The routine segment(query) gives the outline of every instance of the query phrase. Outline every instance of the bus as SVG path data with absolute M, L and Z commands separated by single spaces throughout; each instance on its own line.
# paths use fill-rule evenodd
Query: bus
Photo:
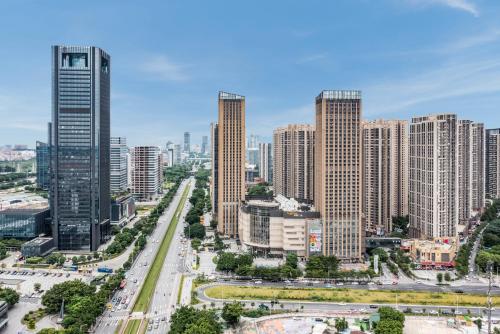
M 126 281 L 127 280 L 123 279 L 120 284 L 119 287 L 121 289 L 123 289 L 126 285 Z

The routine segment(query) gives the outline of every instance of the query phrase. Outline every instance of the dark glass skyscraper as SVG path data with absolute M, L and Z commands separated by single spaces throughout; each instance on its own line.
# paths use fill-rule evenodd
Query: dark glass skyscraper
M 49 144 L 38 141 L 36 143 L 36 183 L 37 187 L 44 190 L 48 190 L 50 185 L 49 164 Z
M 109 236 L 110 216 L 110 56 L 97 47 L 63 46 L 52 46 L 52 96 L 51 171 L 52 175 L 51 194 L 51 201 L 53 220 L 53 235 L 59 250 L 74 250 L 95 251 Z

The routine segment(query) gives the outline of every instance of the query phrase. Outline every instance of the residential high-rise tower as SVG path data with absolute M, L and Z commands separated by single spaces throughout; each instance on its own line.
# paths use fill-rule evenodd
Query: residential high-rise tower
M 500 198 L 500 129 L 486 129 L 486 135 L 485 174 L 486 184 L 485 188 L 487 197 L 493 199 Z
M 128 186 L 128 178 L 127 180 L 128 173 L 127 158 L 128 148 L 126 142 L 126 138 L 122 137 L 111 137 L 111 144 L 110 151 L 111 149 L 110 166 L 110 187 L 111 193 L 116 194 L 121 193 L 127 190 Z
M 132 169 L 132 193 L 135 198 L 140 201 L 150 201 L 156 199 L 161 191 L 162 183 L 163 182 L 162 157 L 161 148 L 154 146 L 138 146 L 131 149 Z
M 272 158 L 272 143 L 259 143 L 259 156 L 260 154 L 259 163 L 259 170 L 260 176 L 263 180 L 263 181 L 268 183 L 272 183 L 272 167 L 273 163 Z

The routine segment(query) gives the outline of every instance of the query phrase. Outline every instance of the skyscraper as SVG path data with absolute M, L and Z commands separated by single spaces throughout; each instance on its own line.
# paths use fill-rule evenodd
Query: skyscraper
M 273 183 L 275 194 L 285 196 L 289 198 L 294 198 L 300 201 L 313 201 L 314 197 L 314 149 L 315 133 L 314 126 L 305 124 L 291 124 L 287 126 L 278 128 L 273 131 L 273 148 L 274 152 L 273 169 Z
M 184 151 L 185 153 L 189 153 L 191 151 L 190 138 L 190 133 L 188 132 L 184 132 Z
M 363 122 L 363 206 L 363 211 L 366 224 L 366 229 L 370 234 L 385 235 L 392 231 L 392 217 L 404 216 L 408 215 L 408 142 L 407 121 L 397 120 L 378 120 L 370 122 Z
M 259 169 L 260 177 L 265 181 L 263 182 L 272 183 L 272 168 L 273 164 L 272 155 L 272 143 L 259 143 L 259 152 L 260 156 Z
M 484 152 L 485 148 L 484 139 L 484 127 L 482 123 L 475 123 L 469 120 L 459 120 L 457 127 L 457 157 L 458 161 L 457 165 L 458 181 L 459 222 L 466 223 L 470 217 L 484 206 Z
M 76 250 L 95 251 L 109 234 L 110 218 L 110 75 L 110 56 L 97 47 L 63 46 L 52 46 L 52 138 L 53 148 L 51 166 L 52 178 L 51 201 L 53 213 L 53 235 L 60 250 Z
M 409 162 L 409 206 L 410 236 L 418 238 L 455 237 L 457 232 L 459 204 L 458 197 L 457 138 L 457 117 L 453 114 L 440 114 L 413 118 L 410 127 Z
M 226 236 L 237 237 L 238 231 L 239 208 L 245 194 L 245 100 L 244 96 L 219 91 L 218 112 L 218 183 L 217 187 L 218 197 L 218 206 L 217 210 L 218 218 L 218 231 Z
M 48 190 L 50 186 L 50 176 L 49 171 L 50 161 L 49 144 L 38 141 L 36 143 L 36 183 L 37 187 L 44 190 Z
M 493 199 L 500 198 L 500 129 L 487 129 L 486 132 L 486 152 L 485 156 L 486 160 L 485 165 L 486 187 L 486 197 Z
M 208 136 L 202 136 L 202 140 L 201 153 L 202 154 L 204 155 L 208 153 Z
M 344 261 L 361 261 L 363 252 L 362 235 L 363 226 L 362 219 L 362 176 L 361 95 L 360 91 L 333 90 L 335 91 L 322 91 L 316 98 L 316 131 L 315 135 L 314 164 L 315 174 L 314 201 L 315 207 L 319 210 L 323 224 L 323 253 L 328 256 L 333 255 Z
M 132 169 L 132 193 L 135 198 L 140 201 L 148 201 L 155 200 L 161 191 L 163 179 L 162 160 L 162 156 L 160 148 L 155 146 L 138 146 L 131 149 Z
M 128 148 L 126 142 L 126 138 L 122 137 L 111 137 L 111 144 L 110 148 L 111 152 L 110 163 L 110 187 L 111 193 L 117 194 L 126 191 L 128 187 L 128 181 L 127 177 L 128 173 L 127 158 Z
M 180 144 L 176 144 L 175 146 L 174 144 L 174 164 L 181 164 L 182 162 L 182 155 L 181 146 Z
M 218 144 L 218 123 L 211 123 L 211 156 L 211 180 L 210 189 L 211 195 L 210 193 L 212 204 L 211 202 L 213 217 L 218 217 L 217 208 L 218 210 L 218 189 L 219 185 L 218 178 L 218 171 L 219 167 L 218 158 L 219 158 L 218 151 L 219 151 Z

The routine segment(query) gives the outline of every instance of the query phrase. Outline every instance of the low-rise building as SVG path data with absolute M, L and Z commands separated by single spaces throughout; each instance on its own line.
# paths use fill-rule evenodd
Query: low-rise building
M 8 305 L 4 300 L 0 301 L 0 330 L 6 327 L 8 322 Z
M 407 251 L 414 262 L 422 268 L 433 268 L 454 267 L 455 263 L 454 261 L 458 251 L 458 247 L 457 238 L 451 238 L 444 237 L 431 240 L 412 239 L 408 240 L 402 240 L 401 249 Z
M 113 198 L 112 197 L 111 204 L 111 225 L 118 225 L 122 227 L 128 223 L 132 219 L 135 217 L 136 206 L 135 205 L 135 200 L 131 194 L 127 194 Z
M 55 250 L 56 250 L 54 239 L 49 237 L 38 237 L 27 242 L 22 245 L 21 250 L 22 256 L 26 258 L 31 257 L 42 257 L 46 256 Z
M 248 199 L 243 203 L 240 209 L 239 226 L 239 233 L 240 241 L 250 252 L 268 256 L 282 256 L 288 253 L 295 253 L 298 257 L 303 258 L 307 257 L 309 253 L 309 243 L 310 227 L 315 226 L 319 224 L 319 213 L 315 211 L 311 211 L 311 207 L 307 206 L 303 207 L 295 200 L 280 195 L 275 198 Z M 320 248 L 321 241 L 316 239 L 322 235 L 315 232 L 313 236 L 313 249 Z
M 22 203 L 19 205 L 13 205 L 3 210 L 0 210 L 0 238 L 8 238 L 31 239 L 45 233 L 50 234 L 50 211 L 46 203 L 39 203 L 35 204 L 29 203 Z

